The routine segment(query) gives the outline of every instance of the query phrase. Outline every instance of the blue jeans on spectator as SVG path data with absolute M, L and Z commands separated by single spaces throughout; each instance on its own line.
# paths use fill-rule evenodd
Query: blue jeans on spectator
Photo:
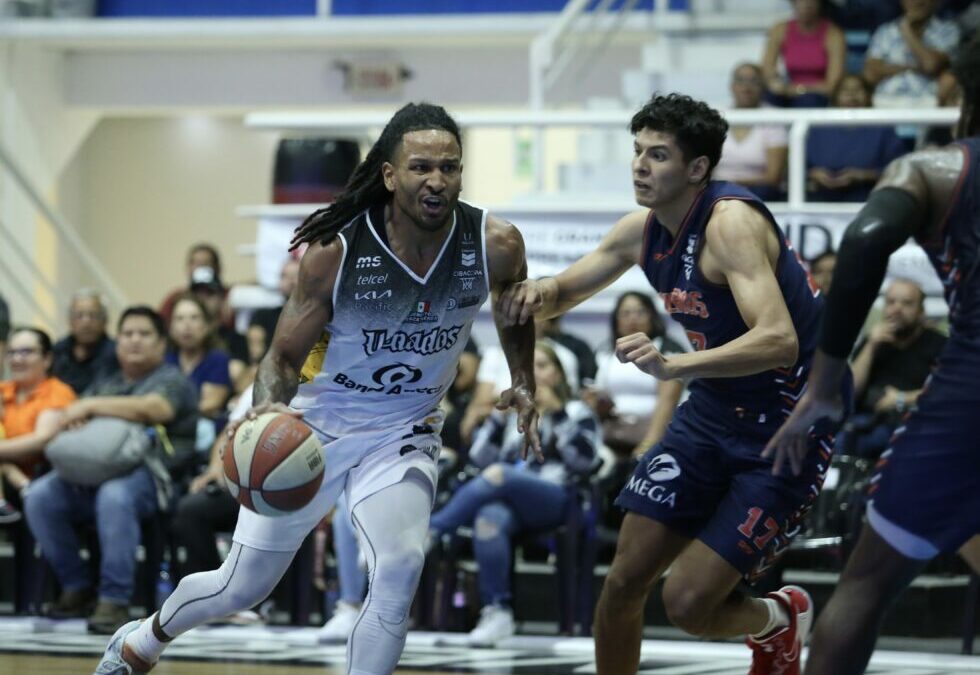
M 478 583 L 483 606 L 494 604 L 508 606 L 511 600 L 510 577 L 512 550 L 511 538 L 522 530 L 544 530 L 557 527 L 564 521 L 570 493 L 566 487 L 545 481 L 533 473 L 511 465 L 494 465 L 502 468 L 503 477 L 499 484 L 490 481 L 482 474 L 460 487 L 443 509 L 433 515 L 430 521 L 430 529 L 439 535 L 454 532 L 459 526 L 474 525 L 474 553 L 479 566 Z
M 332 522 L 334 551 L 336 556 L 340 595 L 340 600 L 353 605 L 360 605 L 363 601 L 367 583 L 367 574 L 358 564 L 359 544 L 347 508 L 347 496 L 344 492 L 337 502 Z
M 25 499 L 25 513 L 30 530 L 65 591 L 79 591 L 90 587 L 92 578 L 86 562 L 81 559 L 75 524 L 94 522 L 98 533 L 101 561 L 99 585 L 99 600 L 128 605 L 134 588 L 135 554 L 141 540 L 140 521 L 158 511 L 155 482 L 148 469 L 140 467 L 128 475 L 108 481 L 97 487 L 85 487 L 63 481 L 53 470 L 32 483 Z

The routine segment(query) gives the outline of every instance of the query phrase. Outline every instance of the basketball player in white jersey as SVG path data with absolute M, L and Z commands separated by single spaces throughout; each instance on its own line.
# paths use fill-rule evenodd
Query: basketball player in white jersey
M 352 520 L 358 530 L 369 568 L 369 592 L 348 643 L 348 675 L 381 675 L 393 672 L 404 645 L 408 614 L 424 561 L 423 550 L 434 494 L 442 417 L 436 406 L 452 382 L 473 321 L 487 296 L 527 277 L 523 240 L 515 227 L 457 200 L 461 189 L 461 144 L 458 126 L 440 106 L 409 103 L 394 115 L 336 203 L 311 215 L 298 230 L 293 244 L 310 243 L 301 265 L 299 284 L 282 312 L 270 350 L 259 367 L 250 417 L 272 410 L 300 413 L 323 440 L 326 471 L 320 490 L 311 503 L 292 514 L 272 519 L 241 508 L 232 550 L 219 570 L 185 577 L 159 611 L 146 621 L 126 623 L 112 638 L 96 674 L 131 674 L 149 672 L 170 640 L 199 624 L 255 605 L 267 596 L 285 571 L 303 540 L 345 490 Z M 501 396 L 500 408 L 515 407 L 528 444 L 540 455 L 533 381 L 534 325 L 508 327 L 496 322 L 512 375 L 512 387 Z M 304 361 L 325 330 L 331 336 L 319 372 L 308 382 L 299 384 Z

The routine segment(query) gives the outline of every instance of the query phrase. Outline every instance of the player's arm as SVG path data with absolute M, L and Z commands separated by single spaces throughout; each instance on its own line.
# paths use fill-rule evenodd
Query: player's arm
M 884 279 L 890 255 L 914 235 L 935 230 L 946 216 L 943 207 L 949 205 L 963 167 L 963 154 L 955 147 L 909 154 L 892 162 L 866 204 L 845 231 L 839 251 L 833 279 L 825 308 L 819 347 L 815 355 L 807 390 L 790 417 L 766 447 L 763 456 L 775 456 L 773 473 L 778 473 L 787 460 L 797 475 L 808 448 L 807 439 L 811 426 L 822 417 L 840 417 L 843 413 L 840 400 L 840 386 L 847 369 L 847 358 Z
M 558 275 L 535 280 L 527 280 L 516 283 L 505 289 L 495 303 L 495 307 L 506 322 L 523 324 L 533 315 L 549 318 L 562 314 L 608 286 L 622 275 L 631 266 L 640 262 L 643 234 L 649 211 L 644 210 L 631 213 L 620 219 L 603 239 L 597 249 L 588 253 Z
M 534 404 L 535 384 L 533 365 L 535 338 L 535 330 L 533 321 L 521 323 L 508 322 L 500 310 L 499 298 L 504 289 L 525 280 L 527 276 L 527 267 L 523 237 L 514 225 L 489 215 L 486 228 L 486 250 L 494 319 L 502 349 L 505 355 L 511 375 L 511 388 L 502 393 L 498 407 L 504 409 L 514 406 L 518 414 L 518 428 L 524 435 L 524 455 L 528 446 L 542 459 L 537 427 L 538 414 Z
M 708 266 L 723 277 L 731 291 L 742 319 L 748 328 L 744 334 L 723 345 L 701 351 L 668 356 L 657 354 L 667 365 L 661 373 L 647 370 L 661 379 L 744 376 L 794 364 L 798 354 L 798 338 L 770 261 L 769 250 L 773 235 L 772 225 L 755 209 L 739 201 L 730 200 L 718 204 L 714 209 L 706 230 L 704 247 L 699 262 L 704 270 Z M 628 358 L 644 369 L 644 361 Z
M 268 351 L 258 367 L 253 397 L 253 406 L 257 407 L 276 403 L 287 404 L 297 392 L 301 368 L 310 350 L 316 343 L 332 315 L 332 294 L 343 255 L 343 247 L 339 238 L 335 238 L 325 246 L 317 244 L 311 245 L 301 262 L 297 287 L 284 306 Z

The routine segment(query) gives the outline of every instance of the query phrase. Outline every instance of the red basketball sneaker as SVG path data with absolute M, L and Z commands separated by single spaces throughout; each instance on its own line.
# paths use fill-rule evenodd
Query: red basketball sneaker
M 766 597 L 774 599 L 787 610 L 790 622 L 787 627 L 780 629 L 760 640 L 748 638 L 746 643 L 753 651 L 752 666 L 748 675 L 800 675 L 800 660 L 802 649 L 809 635 L 813 618 L 812 601 L 808 593 L 798 586 L 785 586 L 778 591 L 770 593 Z

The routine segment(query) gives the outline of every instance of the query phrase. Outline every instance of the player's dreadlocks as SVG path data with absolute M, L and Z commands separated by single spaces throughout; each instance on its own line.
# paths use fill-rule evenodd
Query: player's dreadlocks
M 348 223 L 370 206 L 387 202 L 392 196 L 383 183 L 382 164 L 391 161 L 405 134 L 414 131 L 438 129 L 452 133 L 462 149 L 459 128 L 443 107 L 427 103 L 409 103 L 395 113 L 363 161 L 354 171 L 344 191 L 333 204 L 311 213 L 297 229 L 291 242 L 291 250 L 304 243 L 320 242 L 325 245 Z

